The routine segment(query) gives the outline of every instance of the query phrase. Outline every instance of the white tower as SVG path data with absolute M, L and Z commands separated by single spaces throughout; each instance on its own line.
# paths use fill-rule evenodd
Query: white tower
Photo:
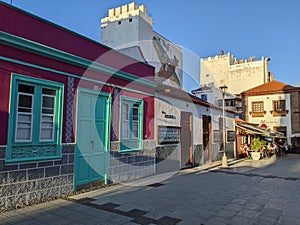
M 124 53 L 141 61 L 145 61 L 155 67 L 156 76 L 156 80 L 161 83 L 175 87 L 182 87 L 182 49 L 159 34 L 153 31 L 153 22 L 147 11 L 146 7 L 143 5 L 138 5 L 133 2 L 126 5 L 111 9 L 109 9 L 107 17 L 101 19 L 101 42 Z
M 109 9 L 107 17 L 101 19 L 101 42 L 113 48 L 118 48 L 122 45 L 129 43 L 136 42 L 144 40 L 149 40 L 149 37 L 151 37 L 153 32 L 152 28 L 153 22 L 151 17 L 147 13 L 147 8 L 143 5 L 139 6 L 133 2 L 126 5 L 111 9 Z

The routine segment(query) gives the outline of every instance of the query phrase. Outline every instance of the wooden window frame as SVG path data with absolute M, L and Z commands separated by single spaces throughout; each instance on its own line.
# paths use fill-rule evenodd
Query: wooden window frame
M 57 109 L 56 108 L 56 103 L 57 97 L 55 92 L 55 95 L 43 94 L 42 92 L 40 109 L 41 111 L 40 127 L 39 140 L 41 142 L 53 142 L 55 138 L 55 129 L 56 113 Z M 43 108 L 43 103 L 44 97 L 51 98 L 53 98 L 53 102 L 54 102 L 53 106 L 53 113 L 45 113 L 42 111 L 46 108 L 44 107 Z M 48 139 L 42 138 L 42 131 L 46 129 L 51 129 L 51 137 L 53 138 Z M 52 117 L 52 126 L 44 127 L 43 128 L 43 123 L 47 123 L 50 124 L 50 120 L 46 120 L 48 121 L 43 120 L 43 116 L 48 117 Z M 47 108 L 48 110 L 52 108 Z
M 286 116 L 288 112 L 286 109 L 286 100 L 273 100 L 272 103 L 272 110 L 271 112 L 274 117 L 279 116 Z M 279 105 L 279 109 L 281 105 L 281 102 L 285 103 L 284 104 L 284 108 L 281 110 L 279 111 L 275 109 L 278 108 L 278 107 L 275 107 L 275 104 L 278 103 Z
M 13 73 L 11 80 L 10 110 L 8 129 L 7 147 L 6 162 L 9 163 L 46 160 L 61 158 L 62 132 L 63 102 L 64 85 L 60 83 L 25 76 Z M 19 85 L 24 85 L 32 87 L 34 90 L 32 96 L 32 116 L 30 140 L 21 140 L 17 138 L 18 119 L 21 113 L 18 111 L 19 101 L 19 96 L 23 94 L 22 90 L 19 93 Z M 41 139 L 42 113 L 43 96 L 42 91 L 44 89 L 50 89 L 55 91 L 55 104 L 53 110 L 53 128 L 52 139 L 45 140 Z
M 144 112 L 143 101 L 139 99 L 130 98 L 130 97 L 121 96 L 121 100 L 120 115 L 121 115 L 120 122 L 120 146 L 119 151 L 122 152 L 133 151 L 137 151 L 142 149 L 143 131 L 143 122 Z M 123 130 L 124 122 L 128 121 L 128 137 L 123 137 Z M 124 105 L 128 105 L 128 120 L 124 120 L 124 113 L 123 111 Z M 133 108 L 138 109 L 138 119 L 137 121 L 133 119 Z M 138 123 L 137 138 L 133 133 L 133 127 L 134 123 Z
M 34 94 L 24 93 L 26 92 L 19 92 L 19 90 L 17 95 L 16 114 L 16 118 L 15 131 L 14 140 L 17 144 L 18 142 L 20 143 L 24 142 L 31 143 L 32 141 L 33 120 L 33 114 L 34 98 Z M 31 103 L 30 112 L 23 112 L 19 111 L 19 104 L 20 100 L 20 96 L 24 96 L 31 97 Z M 29 139 L 18 139 L 18 129 L 20 128 L 29 128 L 30 130 Z M 23 123 L 23 125 L 25 121 L 20 120 L 21 115 L 22 116 L 30 116 L 30 127 L 23 127 L 19 125 L 19 123 Z M 22 108 L 24 108 L 23 106 Z
M 264 110 L 264 102 L 262 101 L 255 101 L 251 103 L 252 109 L 251 113 L 252 117 L 264 117 L 264 116 L 266 112 Z M 261 111 L 257 111 L 255 110 L 259 108 L 263 109 Z M 258 104 L 261 104 L 262 106 L 263 107 L 259 107 Z M 255 106 L 256 105 L 258 106 Z

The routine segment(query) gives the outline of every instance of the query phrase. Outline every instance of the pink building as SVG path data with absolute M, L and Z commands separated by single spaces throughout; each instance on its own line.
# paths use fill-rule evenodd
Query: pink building
M 154 131 L 154 90 L 156 86 L 154 79 L 154 68 L 80 35 L 4 3 L 0 1 L 0 12 L 2 19 L 0 26 L 0 88 L 1 92 L 0 105 L 0 122 L 1 126 L 0 143 L 0 207 L 9 207 L 23 202 L 40 200 L 68 193 L 96 182 L 114 182 L 146 176 L 154 173 L 155 148 Z M 15 187 L 19 187 L 17 192 Z

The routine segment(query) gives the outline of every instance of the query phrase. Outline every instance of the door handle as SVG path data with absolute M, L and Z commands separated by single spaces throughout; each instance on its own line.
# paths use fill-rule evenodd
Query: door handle
M 93 150 L 94 145 L 94 141 L 92 139 L 91 144 L 91 149 Z

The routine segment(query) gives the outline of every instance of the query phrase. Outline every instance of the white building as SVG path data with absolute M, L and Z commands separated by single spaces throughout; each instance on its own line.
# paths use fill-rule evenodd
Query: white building
M 255 60 L 253 56 L 245 60 L 239 60 L 229 53 L 225 54 L 221 50 L 221 55 L 217 55 L 213 57 L 204 58 L 200 60 L 200 87 L 197 89 L 192 91 L 192 93 L 201 98 L 206 98 L 211 103 L 221 106 L 222 98 L 222 93 L 219 87 L 222 86 L 227 86 L 225 98 L 225 105 L 226 109 L 237 111 L 237 116 L 242 117 L 242 105 L 240 95 L 241 92 L 273 80 L 273 74 L 268 71 L 268 63 L 271 59 L 262 57 L 260 60 Z
M 148 14 L 145 5 L 140 6 L 134 3 L 129 4 L 108 10 L 108 16 L 101 20 L 101 42 L 130 56 L 150 64 L 155 67 L 156 79 L 158 86 L 156 90 L 155 103 L 155 137 L 157 137 L 156 158 L 156 168 L 158 173 L 170 170 L 176 170 L 186 166 L 202 164 L 221 159 L 222 153 L 220 149 L 223 140 L 221 128 L 222 108 L 216 106 L 187 93 L 182 88 L 182 67 L 183 57 L 181 48 L 154 31 L 152 18 Z M 228 138 L 227 153 L 230 158 L 234 157 L 235 141 L 233 137 L 234 131 L 234 113 L 230 111 L 226 111 L 226 130 L 228 134 Z
M 272 130 L 280 132 L 284 134 L 287 139 L 288 144 L 291 144 L 293 137 L 299 136 L 300 130 L 299 102 L 299 96 L 300 88 L 294 87 L 278 81 L 274 80 L 270 82 L 242 92 L 243 103 L 244 107 L 244 116 L 247 122 L 257 124 L 263 124 Z M 298 141 L 295 139 L 296 143 Z
M 221 159 L 223 153 L 220 150 L 223 143 L 222 108 L 209 103 L 198 98 L 179 89 L 165 86 L 158 86 L 156 93 L 156 123 L 158 130 L 165 130 L 165 132 L 170 134 L 170 140 L 168 135 L 164 135 L 160 138 L 161 131 L 158 131 L 158 136 L 156 152 L 158 159 L 163 159 L 162 163 L 158 162 L 158 168 L 167 167 L 176 169 L 191 165 L 200 165 Z M 225 114 L 225 136 L 227 157 L 231 158 L 235 157 L 235 143 L 234 112 L 226 109 Z M 179 137 L 174 140 L 177 135 Z
M 268 63 L 271 59 L 262 57 L 260 60 L 255 60 L 255 58 L 251 57 L 246 60 L 239 60 L 229 53 L 226 54 L 220 55 L 203 59 L 200 60 L 200 83 L 202 86 L 207 85 L 218 87 L 224 85 L 228 87 L 228 92 L 235 95 L 238 95 L 242 92 L 249 89 L 268 82 L 273 80 L 273 75 L 268 70 Z
M 101 19 L 101 42 L 106 45 L 107 45 L 141 61 L 145 61 L 156 68 L 156 80 L 160 83 L 166 84 L 175 87 L 182 87 L 182 52 L 181 48 L 154 31 L 152 18 L 148 15 L 147 8 L 143 5 L 138 5 L 133 2 L 132 3 L 111 9 L 109 9 L 107 17 Z

